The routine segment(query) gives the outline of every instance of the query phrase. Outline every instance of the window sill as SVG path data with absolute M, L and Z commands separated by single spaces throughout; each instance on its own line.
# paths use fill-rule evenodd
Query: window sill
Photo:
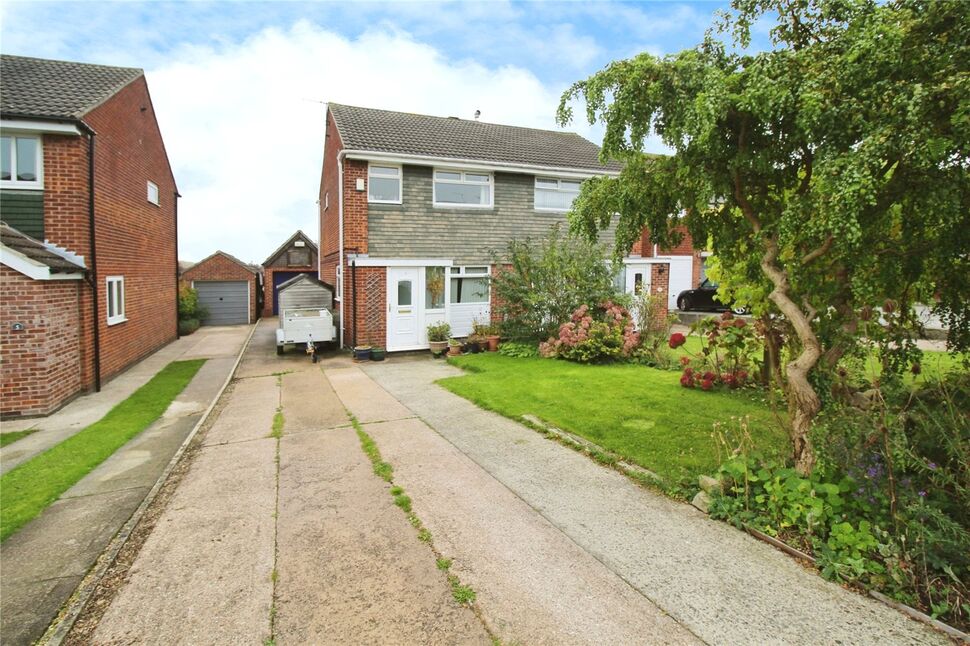
M 33 191 L 43 191 L 44 189 L 42 182 L 20 182 L 5 180 L 0 180 L 0 189 L 30 190 Z
M 394 205 L 402 205 L 403 201 L 401 200 L 397 201 L 393 201 L 377 200 L 368 199 L 368 204 Z
M 473 209 L 482 210 L 491 209 L 495 209 L 494 204 L 484 205 L 462 204 L 445 204 L 433 203 L 433 207 L 436 209 L 460 210 Z
M 119 318 L 109 319 L 108 318 L 107 323 L 108 327 L 124 323 L 128 321 L 128 319 L 124 317 Z

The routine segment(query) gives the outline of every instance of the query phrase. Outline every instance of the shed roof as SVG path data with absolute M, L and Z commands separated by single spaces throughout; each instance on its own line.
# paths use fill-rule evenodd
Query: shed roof
M 602 165 L 599 159 L 600 147 L 573 132 L 546 130 L 490 123 L 453 117 L 441 117 L 328 103 L 328 108 L 333 116 L 345 149 L 503 163 L 507 164 L 604 171 L 620 171 L 621 165 L 614 160 Z
M 278 257 L 282 253 L 295 241 L 298 239 L 303 240 L 313 251 L 318 253 L 318 248 L 315 242 L 301 230 L 297 230 L 297 231 L 264 260 L 262 264 L 266 267 L 270 266 Z

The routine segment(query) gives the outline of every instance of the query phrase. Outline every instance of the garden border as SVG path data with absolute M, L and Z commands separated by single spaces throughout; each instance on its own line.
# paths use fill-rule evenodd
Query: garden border
M 102 580 L 146 512 L 198 433 L 209 417 L 234 377 L 243 356 L 247 349 L 254 334 L 257 324 L 253 323 L 250 331 L 238 354 L 231 370 L 222 386 L 198 421 L 173 456 L 137 509 L 117 533 L 99 557 L 37 643 L 52 646 L 60 646 L 68 635 Z

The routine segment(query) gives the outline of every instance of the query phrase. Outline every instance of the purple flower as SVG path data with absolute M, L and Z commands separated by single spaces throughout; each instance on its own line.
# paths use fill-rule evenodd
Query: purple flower
M 928 465 L 929 469 L 934 470 L 938 469 L 936 463 L 932 462 L 929 462 Z
M 920 490 L 918 493 L 919 496 L 925 498 L 927 494 L 928 493 L 924 490 Z

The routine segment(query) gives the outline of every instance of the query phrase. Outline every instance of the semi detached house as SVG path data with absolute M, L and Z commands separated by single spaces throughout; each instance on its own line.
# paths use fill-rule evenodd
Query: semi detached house
M 100 384 L 177 336 L 176 187 L 142 70 L 4 55 L 0 59 L 0 213 L 3 222 L 0 267 L 3 301 L 0 316 L 0 363 L 2 371 L 2 416 L 46 415 L 79 393 L 100 388 Z
M 618 174 L 618 164 L 600 164 L 598 147 L 577 134 L 332 104 L 328 105 L 320 195 L 320 279 L 336 286 L 342 345 L 375 345 L 392 351 L 428 348 L 426 326 L 446 319 L 455 337 L 469 335 L 474 321 L 492 321 L 497 313 L 490 277 L 502 269 L 503 255 L 511 239 L 542 238 L 554 224 L 566 222 L 566 214 L 586 177 Z M 694 285 L 701 268 L 701 256 L 689 248 L 659 254 L 644 235 L 625 259 L 618 286 L 630 292 L 644 289 L 670 295 Z M 600 242 L 612 246 L 612 231 L 605 231 Z

